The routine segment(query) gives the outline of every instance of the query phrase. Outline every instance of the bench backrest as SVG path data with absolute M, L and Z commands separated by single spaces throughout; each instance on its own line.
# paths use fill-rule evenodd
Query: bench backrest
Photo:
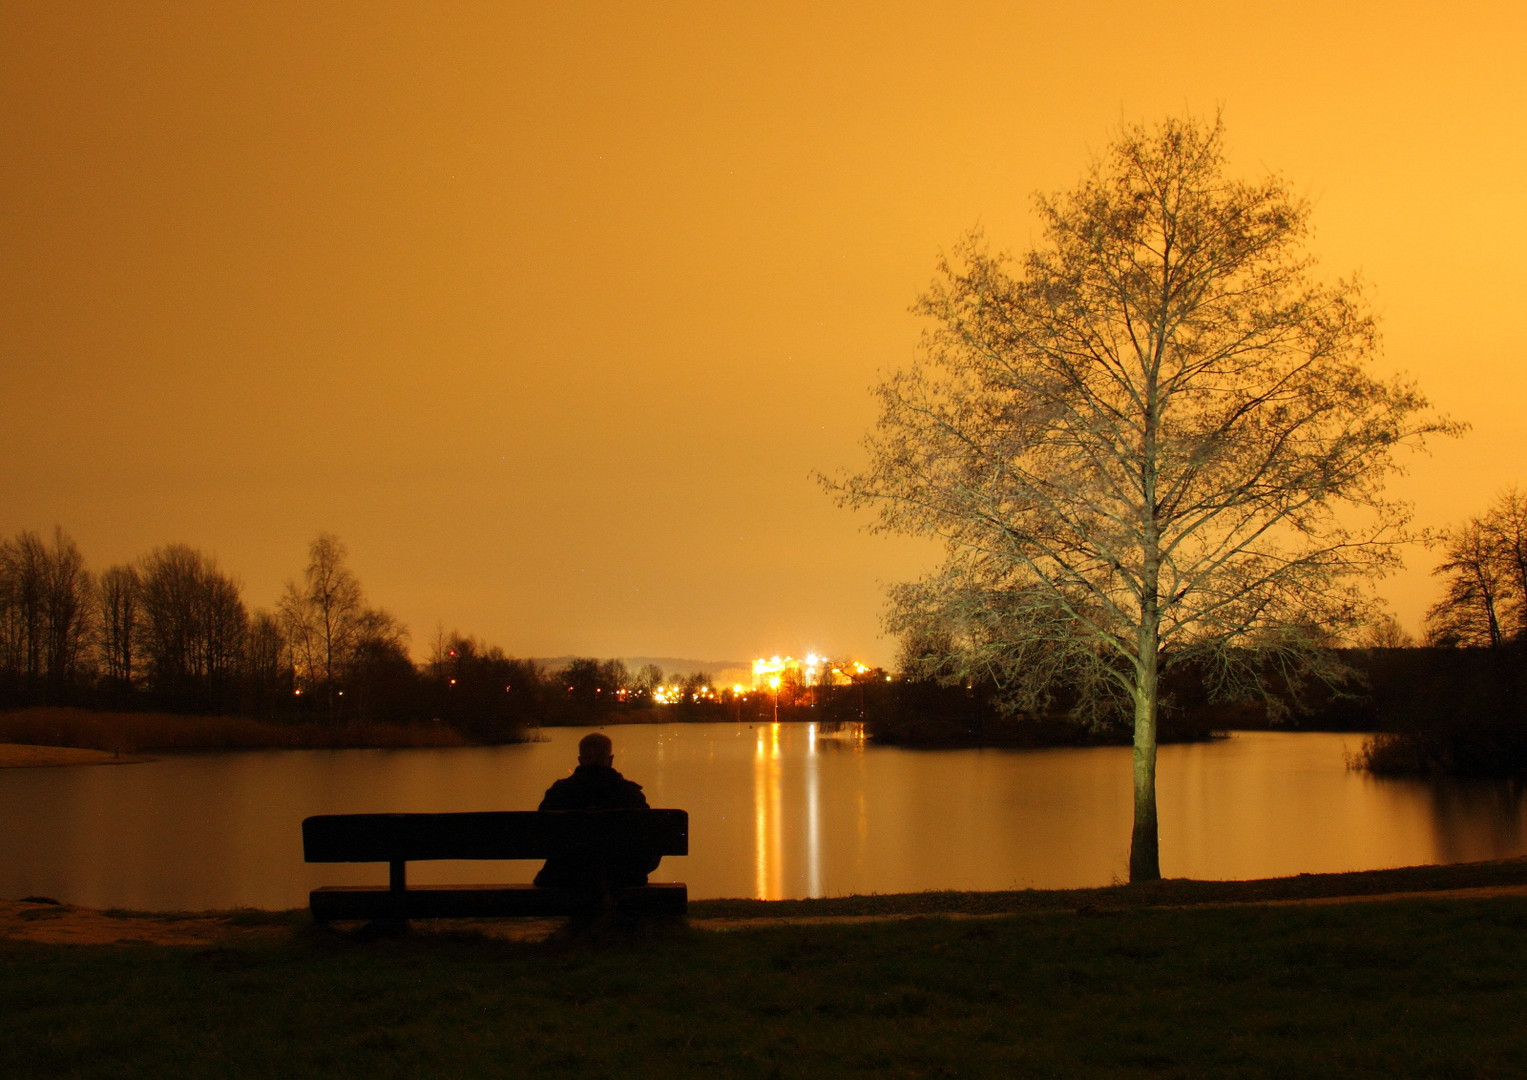
M 639 853 L 688 855 L 688 816 L 685 810 L 665 809 L 630 810 L 552 811 L 322 815 L 305 818 L 302 825 L 305 862 L 397 862 L 446 859 L 544 859 L 552 857 L 611 858 Z

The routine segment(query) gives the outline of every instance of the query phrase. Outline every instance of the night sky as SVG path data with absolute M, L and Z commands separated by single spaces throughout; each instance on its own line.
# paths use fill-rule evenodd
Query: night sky
M 1384 324 L 1386 368 L 1410 372 L 1440 408 L 1474 430 L 1419 460 L 1398 491 L 1415 501 L 1418 525 L 1441 527 L 1484 509 L 1505 486 L 1525 483 L 1527 74 L 1527 6 L 1479 4 L 1456 16 L 1433 5 L 1382 3 L 651 3 L 79 4 L 7 0 L 0 20 L 0 535 L 63 526 L 97 570 L 170 542 L 194 545 L 242 580 L 250 607 L 270 607 L 319 530 L 339 534 L 370 600 L 409 624 L 419 654 L 438 626 L 476 634 L 516 655 L 736 657 L 813 650 L 891 662 L 895 644 L 879 635 L 882 587 L 934 564 L 928 544 L 864 533 L 865 519 L 837 508 L 810 475 L 858 466 L 877 377 L 914 359 L 921 325 L 906 309 L 931 279 L 938 254 L 979 224 L 996 246 L 1020 251 L 1039 239 L 1030 194 L 1070 187 L 1122 123 L 1223 110 L 1233 169 L 1251 177 L 1274 169 L 1314 203 L 1315 251 L 1328 278 L 1360 272 Z M 1435 593 L 1425 550 L 1381 590 L 1412 631 Z

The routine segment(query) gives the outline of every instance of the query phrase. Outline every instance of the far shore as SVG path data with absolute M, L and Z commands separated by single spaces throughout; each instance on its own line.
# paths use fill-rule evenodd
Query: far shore
M 0 713 L 0 745 L 100 752 L 106 759 L 89 755 L 56 756 L 51 760 L 14 760 L 13 765 L 86 764 L 140 760 L 147 754 L 236 750 L 291 749 L 411 748 L 471 745 L 472 741 L 451 726 L 438 722 L 398 724 L 346 720 L 332 723 L 309 720 L 287 723 L 238 716 L 106 711 L 69 707 L 34 707 Z M 502 741 L 519 741 L 534 737 L 534 732 L 521 729 Z
M 0 768 L 15 768 L 90 765 L 113 765 L 142 763 L 153 759 L 142 756 L 78 747 L 37 745 L 13 743 L 0 743 Z

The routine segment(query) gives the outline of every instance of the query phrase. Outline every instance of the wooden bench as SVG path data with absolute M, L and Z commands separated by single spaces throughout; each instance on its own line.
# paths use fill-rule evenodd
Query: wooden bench
M 611 909 L 639 915 L 683 915 L 687 909 L 687 887 L 681 883 L 658 883 L 635 887 L 590 889 L 539 887 L 530 884 L 407 886 L 406 863 L 421 860 L 544 860 L 551 857 L 583 859 L 597 865 L 644 854 L 670 856 L 688 854 L 688 812 L 671 809 L 628 810 L 320 815 L 302 821 L 305 862 L 385 862 L 390 866 L 388 886 L 328 886 L 310 891 L 310 909 L 316 921 L 363 920 L 399 921 L 430 918 L 592 914 Z

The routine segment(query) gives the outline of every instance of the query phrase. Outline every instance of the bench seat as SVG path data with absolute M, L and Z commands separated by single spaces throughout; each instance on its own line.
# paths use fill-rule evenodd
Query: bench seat
M 318 921 L 540 916 L 572 916 L 599 911 L 604 898 L 586 890 L 540 887 L 528 884 L 409 886 L 400 895 L 385 887 L 353 886 L 326 886 L 310 891 L 310 910 Z M 610 890 L 615 910 L 643 916 L 680 916 L 687 911 L 687 886 L 682 883 L 654 883 L 642 886 Z
M 307 862 L 383 862 L 389 865 L 387 886 L 327 886 L 310 891 L 310 909 L 316 920 L 370 920 L 403 921 L 426 918 L 584 915 L 610 909 L 633 915 L 683 915 L 687 908 L 687 887 L 681 883 L 658 883 L 613 889 L 540 887 L 529 884 L 408 886 L 405 864 L 422 860 L 517 860 L 574 859 L 595 865 L 626 866 L 633 856 L 671 856 L 688 854 L 688 815 L 681 809 L 583 811 L 511 811 L 456 813 L 319 815 L 303 820 L 304 857 Z

